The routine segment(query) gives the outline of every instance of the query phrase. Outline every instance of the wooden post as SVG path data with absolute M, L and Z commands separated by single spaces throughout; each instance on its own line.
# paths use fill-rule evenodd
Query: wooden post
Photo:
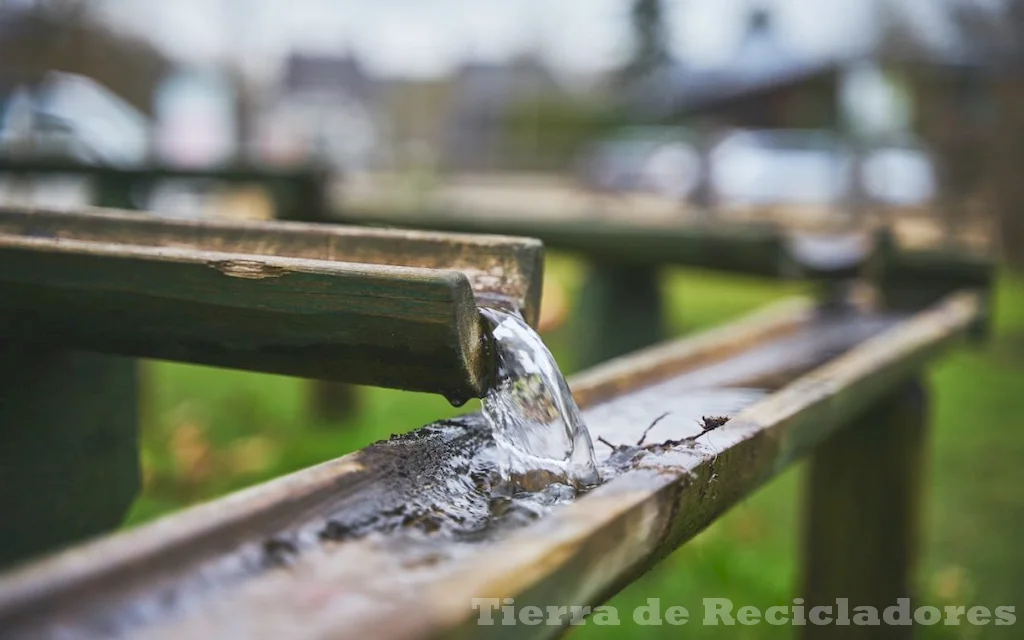
M 115 528 L 121 523 L 139 488 L 137 437 L 137 395 L 134 359 L 60 350 L 0 340 L 0 534 L 0 567 Z
M 94 178 L 94 185 L 95 193 L 93 198 L 96 206 L 126 210 L 134 210 L 139 208 L 133 200 L 133 191 L 139 181 L 129 176 L 115 173 L 101 173 Z
M 821 626 L 808 623 L 802 630 L 803 639 L 867 639 L 910 638 L 913 634 L 913 601 L 899 616 L 909 616 L 910 625 L 890 625 L 882 617 L 887 607 L 895 607 L 899 598 L 912 598 L 912 578 L 918 538 L 919 494 L 927 427 L 926 393 L 921 383 L 915 381 L 895 389 L 853 424 L 818 447 L 811 459 L 808 482 L 804 587 L 806 612 L 817 606 L 831 607 L 834 622 Z M 862 627 L 852 623 L 857 606 L 873 606 L 882 624 Z M 849 622 L 841 625 L 839 599 L 847 599 Z
M 577 333 L 578 367 L 585 368 L 656 343 L 664 337 L 662 316 L 663 308 L 657 267 L 596 261 L 591 264 L 581 292 L 578 307 L 581 328 Z
M 358 386 L 347 383 L 313 379 L 307 382 L 308 404 L 310 417 L 319 422 L 341 422 L 355 416 L 359 409 L 359 395 Z

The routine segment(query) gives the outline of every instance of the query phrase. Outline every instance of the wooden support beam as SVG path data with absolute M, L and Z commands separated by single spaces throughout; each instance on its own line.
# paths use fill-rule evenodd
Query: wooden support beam
M 665 340 L 661 286 L 658 268 L 595 261 L 589 265 L 577 304 L 577 316 L 582 319 L 574 337 L 579 367 L 587 368 Z
M 539 305 L 542 252 L 537 241 L 280 223 L 212 223 L 175 221 L 119 214 L 81 215 L 6 209 L 0 212 L 0 328 L 9 339 L 135 356 L 150 357 L 440 393 L 457 402 L 482 394 L 491 368 L 486 360 L 478 303 L 523 305 L 527 319 L 535 322 Z
M 306 388 L 308 412 L 308 418 L 318 422 L 340 422 L 351 418 L 356 415 L 360 406 L 359 387 L 354 385 L 326 380 L 310 380 Z
M 804 593 L 807 612 L 814 607 L 827 607 L 825 614 L 837 623 L 826 626 L 808 625 L 802 629 L 803 638 L 836 640 L 903 639 L 913 636 L 913 613 L 918 603 L 913 601 L 912 581 L 917 549 L 927 421 L 926 393 L 920 381 L 911 380 L 893 389 L 856 419 L 853 426 L 821 444 L 812 456 L 806 488 L 808 494 L 804 546 Z M 851 622 L 859 606 L 873 607 L 880 617 L 888 607 L 897 609 L 901 598 L 911 602 L 899 616 L 904 625 L 859 626 Z
M 631 266 L 658 266 L 673 264 L 772 277 L 796 275 L 800 270 L 787 245 L 785 234 L 775 225 L 725 224 L 665 224 L 623 219 L 562 219 L 524 215 L 519 216 L 472 215 L 441 210 L 407 211 L 362 211 L 345 209 L 332 219 L 347 224 L 528 236 L 540 239 L 547 247 L 580 254 L 590 259 Z
M 918 310 L 936 302 L 955 290 L 970 289 L 978 291 L 983 297 L 983 313 L 971 328 L 971 337 L 981 339 L 988 335 L 991 322 L 992 296 L 997 265 L 991 257 L 949 249 L 930 249 L 904 250 L 892 233 L 886 230 L 881 230 L 875 234 L 875 251 L 865 271 L 879 292 L 883 306 L 896 310 Z
M 0 567 L 117 528 L 133 501 L 140 485 L 137 434 L 137 383 L 134 359 L 70 351 L 0 340 L 0 515 Z
M 913 377 L 930 358 L 964 332 L 980 311 L 977 296 L 962 293 L 903 322 L 858 316 L 778 320 L 771 331 L 721 329 L 695 346 L 670 345 L 671 357 L 657 358 L 654 351 L 612 362 L 573 382 L 593 434 L 618 446 L 605 461 L 606 482 L 571 504 L 553 508 L 542 518 L 508 522 L 497 516 L 470 463 L 490 445 L 487 429 L 475 415 L 445 422 L 188 511 L 51 558 L 0 578 L 0 627 L 36 634 L 58 627 L 85 635 L 126 631 L 139 638 L 222 637 L 491 637 L 496 632 L 522 634 L 522 627 L 478 626 L 472 598 L 514 598 L 516 605 L 591 605 L 601 602 L 796 459 L 808 453 Z M 770 396 L 730 388 L 784 366 L 805 370 L 828 361 Z M 701 415 L 724 410 L 733 418 L 700 440 L 685 440 L 701 430 L 693 422 Z M 633 445 L 651 421 L 666 410 L 671 414 L 650 434 L 651 449 Z M 544 625 L 527 629 L 535 637 L 558 635 L 561 627 Z
M 326 221 L 328 174 L 323 169 L 310 166 L 269 168 L 242 164 L 234 164 L 215 167 L 194 168 L 157 165 L 122 167 L 81 163 L 67 159 L 0 158 L 0 172 L 17 176 L 80 175 L 94 179 L 96 186 L 95 204 L 102 207 L 135 208 L 131 195 L 141 192 L 162 180 L 197 180 L 236 184 L 257 184 L 267 189 L 275 203 L 276 217 L 280 219 L 307 221 Z

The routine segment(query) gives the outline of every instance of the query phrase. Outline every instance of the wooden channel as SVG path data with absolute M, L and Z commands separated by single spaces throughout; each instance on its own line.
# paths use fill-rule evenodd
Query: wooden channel
M 523 522 L 496 521 L 492 503 L 471 481 L 470 459 L 490 446 L 487 431 L 476 414 L 437 424 L 158 521 L 150 525 L 95 541 L 0 576 L 0 629 L 5 637 L 48 637 L 61 632 L 85 636 L 125 634 L 143 638 L 220 637 L 522 637 L 523 627 L 477 626 L 472 598 L 515 598 L 517 606 L 599 604 L 776 473 L 846 425 L 873 402 L 910 377 L 963 332 L 981 311 L 977 295 L 961 292 L 914 316 L 901 318 L 854 314 L 821 316 L 801 304 L 783 306 L 758 317 L 665 348 L 610 363 L 571 382 L 592 433 L 615 446 L 601 451 L 606 482 L 573 502 Z M 732 420 L 698 441 L 685 439 L 699 432 L 698 417 L 725 412 Z M 775 391 L 748 388 L 783 368 L 792 382 Z M 647 437 L 655 446 L 639 447 L 634 443 L 655 417 L 669 413 Z M 560 627 L 530 627 L 531 637 L 556 635 Z
M 563 219 L 522 216 L 471 215 L 439 209 L 417 211 L 359 210 L 348 208 L 338 212 L 332 219 L 345 224 L 515 235 L 526 235 L 540 239 L 548 247 L 580 254 L 590 258 L 614 264 L 653 266 L 676 264 L 771 277 L 794 276 L 800 273 L 799 266 L 790 254 L 785 235 L 775 225 L 725 224 L 680 224 L 648 223 L 625 219 Z

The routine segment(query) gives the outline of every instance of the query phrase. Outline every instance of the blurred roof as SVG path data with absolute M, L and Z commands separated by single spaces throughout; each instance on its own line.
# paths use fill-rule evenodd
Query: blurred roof
M 498 108 L 503 110 L 517 98 L 527 98 L 561 92 L 561 87 L 548 68 L 537 57 L 525 56 L 501 63 L 469 62 L 460 67 L 454 78 L 455 98 L 460 107 L 481 108 Z
M 629 99 L 633 107 L 648 115 L 657 117 L 673 113 L 698 111 L 718 104 L 766 90 L 806 81 L 811 78 L 834 73 L 846 63 L 847 59 L 815 57 L 797 54 L 786 47 L 775 34 L 769 11 L 758 9 L 750 13 L 746 34 L 731 61 L 727 65 L 705 70 L 693 70 L 673 59 L 635 84 Z
M 374 82 L 354 55 L 350 54 L 343 56 L 319 56 L 304 54 L 291 54 L 286 61 L 284 85 L 286 92 L 293 93 L 314 91 L 343 93 L 357 100 L 368 102 L 373 98 Z

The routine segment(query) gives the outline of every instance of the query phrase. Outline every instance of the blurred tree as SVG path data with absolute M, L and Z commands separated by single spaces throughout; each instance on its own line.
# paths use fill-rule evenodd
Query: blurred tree
M 109 30 L 92 16 L 90 4 L 79 0 L 45 0 L 17 10 L 0 5 L 0 74 L 7 82 L 33 84 L 39 82 L 48 70 L 58 70 L 85 75 L 102 84 L 147 114 L 152 114 L 153 89 L 170 67 L 169 61 L 150 44 Z
M 987 89 L 991 110 L 984 148 L 987 152 L 986 162 L 997 227 L 996 234 L 1002 246 L 1003 257 L 1011 267 L 1024 271 L 1024 184 L 1019 177 L 1024 165 L 1024 0 L 1008 0 L 999 12 L 993 12 L 975 4 L 957 3 L 952 8 L 952 16 L 964 38 L 988 67 L 979 77 Z
M 918 27 L 903 10 L 903 4 L 884 2 L 880 4 L 882 29 L 878 46 L 879 54 L 891 69 L 902 69 L 915 97 L 914 128 L 927 144 L 931 152 L 938 183 L 935 205 L 942 220 L 946 240 L 954 243 L 969 219 L 968 202 L 982 191 L 985 174 L 982 159 L 981 124 L 972 116 L 971 103 L 979 97 L 966 80 L 973 70 L 962 68 L 955 55 L 934 51 Z
M 669 61 L 671 57 L 669 52 L 667 31 L 664 21 L 663 9 L 661 0 L 634 0 L 631 12 L 631 21 L 634 43 L 633 56 L 619 72 L 619 84 L 628 85 L 637 79 L 645 76 Z
M 576 154 L 584 144 L 625 123 L 617 111 L 596 101 L 560 96 L 543 96 L 535 99 L 520 100 L 511 105 L 505 117 L 506 134 L 509 156 L 508 161 L 512 168 L 523 170 L 548 170 L 561 171 L 570 167 Z
M 1001 5 L 960 0 L 946 0 L 935 5 L 942 10 L 957 36 L 940 47 L 930 46 L 922 34 L 894 2 L 881 4 L 884 29 L 879 45 L 881 57 L 907 71 L 916 96 L 915 127 L 933 151 L 939 185 L 939 207 L 949 235 L 955 240 L 971 217 L 970 200 L 981 202 L 996 224 L 995 235 L 1007 264 L 1024 270 L 1024 186 L 1019 179 L 1024 160 L 1024 0 L 1008 0 Z

